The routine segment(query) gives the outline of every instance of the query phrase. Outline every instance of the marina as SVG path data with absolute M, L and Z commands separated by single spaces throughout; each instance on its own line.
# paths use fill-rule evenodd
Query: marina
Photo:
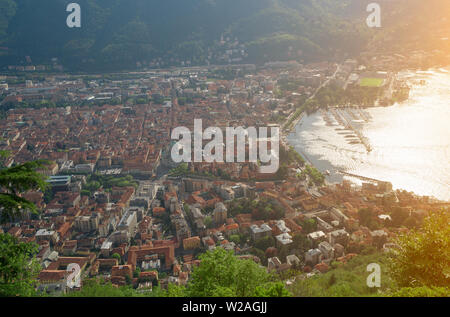
M 370 122 L 370 115 L 363 110 L 358 107 L 351 107 L 341 108 L 335 107 L 330 109 L 327 111 L 321 110 L 320 113 L 327 126 L 341 126 L 335 129 L 340 134 L 344 135 L 347 140 L 349 144 L 361 144 L 365 147 L 367 152 L 371 152 L 372 148 L 368 139 L 362 135 L 360 131 L 363 124 Z
M 344 179 L 371 181 L 381 180 L 391 182 L 394 188 L 408 190 L 420 195 L 432 196 L 442 200 L 450 200 L 450 130 L 448 124 L 450 116 L 450 73 L 439 70 L 434 70 L 426 73 L 406 72 L 400 74 L 400 78 L 408 78 L 408 82 L 411 86 L 410 96 L 407 101 L 386 107 L 376 107 L 366 108 L 355 106 L 325 109 L 304 117 L 287 139 L 289 144 L 306 157 L 320 171 L 325 174 L 328 182 L 339 183 Z M 414 84 L 414 81 L 424 80 L 426 84 Z

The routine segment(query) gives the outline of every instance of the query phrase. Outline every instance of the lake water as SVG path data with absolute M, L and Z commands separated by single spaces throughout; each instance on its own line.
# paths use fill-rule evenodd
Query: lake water
M 409 100 L 403 103 L 388 107 L 376 107 L 363 110 L 339 110 L 333 112 L 316 113 L 302 119 L 288 137 L 288 142 L 303 156 L 323 172 L 327 170 L 332 173 L 326 178 L 330 182 L 340 182 L 345 177 L 338 170 L 362 176 L 391 182 L 396 189 L 404 189 L 420 195 L 426 195 L 450 201 L 450 68 L 419 72 L 404 72 L 398 76 L 407 79 L 412 87 Z M 344 128 L 348 121 L 354 130 Z M 361 182 L 354 178 L 350 178 L 356 182 Z

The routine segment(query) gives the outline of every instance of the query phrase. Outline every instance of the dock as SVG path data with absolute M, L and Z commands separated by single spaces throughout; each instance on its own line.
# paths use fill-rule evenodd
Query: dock
M 379 182 L 384 182 L 384 181 L 372 178 L 359 175 L 347 172 L 346 172 L 342 170 L 337 169 L 336 171 L 344 175 L 354 177 L 362 180 L 374 182 L 381 183 Z

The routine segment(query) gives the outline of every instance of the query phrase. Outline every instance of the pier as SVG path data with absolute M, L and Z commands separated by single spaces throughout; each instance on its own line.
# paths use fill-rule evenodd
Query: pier
M 346 172 L 342 170 L 337 169 L 336 171 L 344 175 L 354 177 L 362 180 L 374 182 L 381 183 L 379 182 L 384 182 L 384 181 L 372 178 L 359 175 L 347 172 Z
M 355 128 L 353 126 L 350 121 L 346 119 L 344 114 L 342 114 L 340 109 L 335 109 L 331 108 L 330 111 L 335 118 L 337 122 L 345 128 L 345 129 L 352 130 L 366 149 L 368 153 L 372 151 L 370 144 L 366 138 Z M 360 116 L 366 121 L 367 121 L 367 117 L 363 116 Z M 351 112 L 351 116 L 355 116 L 355 114 Z

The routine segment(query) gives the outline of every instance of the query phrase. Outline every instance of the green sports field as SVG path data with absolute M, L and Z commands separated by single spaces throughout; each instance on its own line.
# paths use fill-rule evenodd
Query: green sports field
M 362 78 L 360 82 L 360 86 L 363 87 L 380 87 L 383 85 L 384 81 L 384 79 L 376 78 Z

